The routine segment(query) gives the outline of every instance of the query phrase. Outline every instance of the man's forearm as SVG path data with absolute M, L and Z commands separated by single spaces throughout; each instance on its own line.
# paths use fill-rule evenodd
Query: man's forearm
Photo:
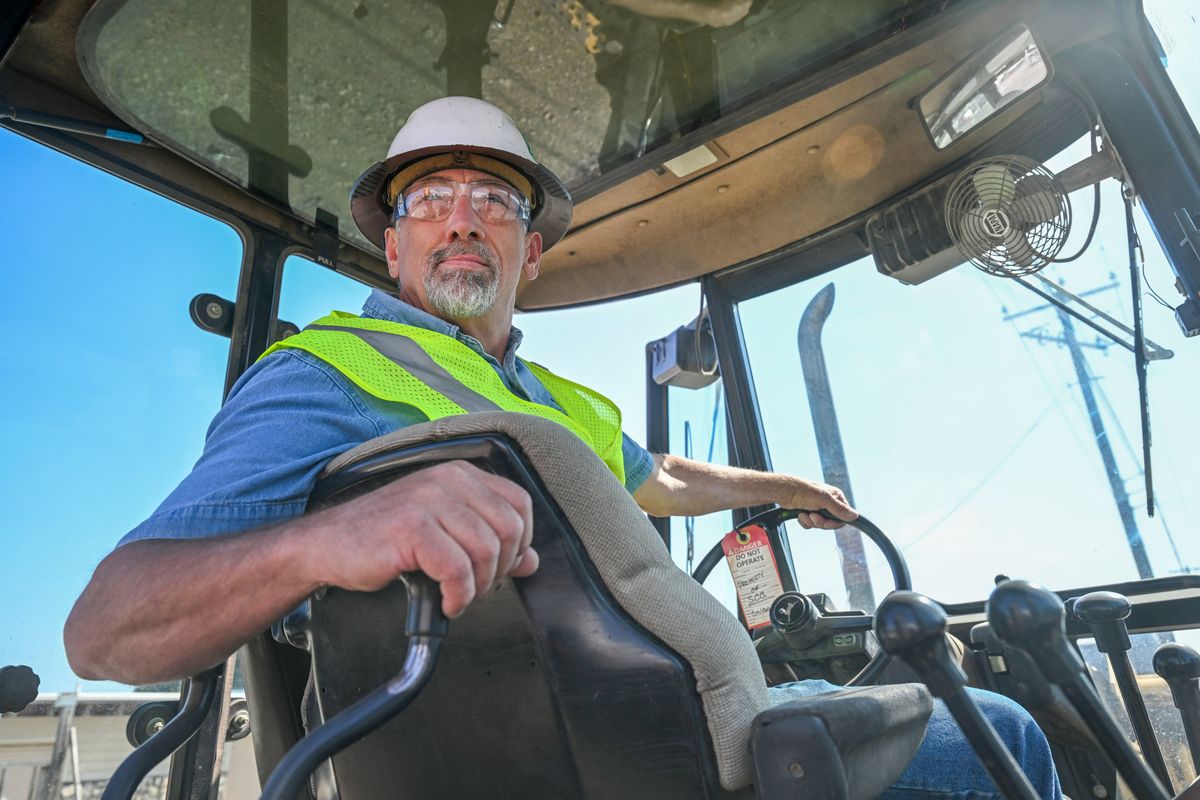
M 697 516 L 723 510 L 773 504 L 785 507 L 812 511 L 825 510 L 844 520 L 853 520 L 857 514 L 846 504 L 844 496 L 836 487 L 790 475 L 764 472 L 700 462 L 668 454 L 654 455 L 655 465 L 651 474 L 633 496 L 643 510 L 654 516 Z M 828 521 L 815 514 L 801 515 L 799 521 L 803 526 L 836 527 L 838 523 Z
M 319 581 L 310 574 L 294 542 L 294 531 L 308 522 L 299 521 L 228 537 L 198 540 L 155 540 L 130 543 L 103 559 L 67 621 L 64 638 L 71 667 L 84 679 L 113 679 L 134 685 L 175 679 L 216 665 L 252 636 L 294 608 L 305 597 L 319 587 Z
M 131 543 L 109 555 L 99 566 L 68 619 L 64 634 L 70 666 L 82 677 L 145 683 L 181 677 L 213 666 L 323 585 L 368 592 L 383 588 L 404 572 L 421 571 L 440 585 L 443 613 L 453 618 L 503 576 L 525 577 L 537 570 L 538 558 L 532 542 L 532 505 L 528 493 L 514 483 L 462 461 L 450 461 L 423 469 L 341 504 L 286 523 L 233 536 L 191 540 L 158 540 Z
M 700 515 L 733 508 L 753 506 L 777 502 L 779 497 L 790 494 L 799 488 L 799 479 L 790 476 L 694 461 L 669 454 L 655 456 L 656 465 L 651 475 L 635 497 L 644 510 L 655 516 Z

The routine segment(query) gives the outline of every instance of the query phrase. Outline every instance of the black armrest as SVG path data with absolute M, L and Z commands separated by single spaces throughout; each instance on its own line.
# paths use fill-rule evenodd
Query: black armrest
M 806 800 L 868 800 L 880 794 L 898 778 L 921 744 L 932 708 L 932 697 L 926 688 L 918 683 L 845 689 L 783 704 L 760 713 L 754 723 L 751 744 L 754 762 L 754 783 L 756 796 L 765 800 L 802 797 Z

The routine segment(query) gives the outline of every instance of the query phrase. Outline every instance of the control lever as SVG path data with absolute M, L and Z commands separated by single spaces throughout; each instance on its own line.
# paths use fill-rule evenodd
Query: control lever
M 1182 644 L 1173 642 L 1161 645 L 1153 655 L 1153 667 L 1156 673 L 1166 681 L 1171 690 L 1176 707 L 1180 710 L 1185 733 L 1192 759 L 1194 771 L 1200 771 L 1200 655 L 1192 648 Z
M 366 695 L 319 727 L 298 743 L 282 758 L 263 789 L 263 800 L 291 800 L 299 795 L 312 771 L 323 761 L 381 726 L 400 712 L 415 698 L 431 677 L 442 640 L 449 627 L 441 608 L 441 593 L 438 584 L 421 572 L 400 574 L 407 587 L 408 604 L 405 631 L 408 641 L 405 663 L 396 677 Z
M 1027 581 L 1015 580 L 1000 585 L 992 592 L 987 605 L 987 616 L 993 630 L 1004 640 L 1028 652 L 1038 664 L 1051 682 L 1059 686 L 1088 726 L 1138 800 L 1167 800 L 1168 794 L 1146 764 L 1139 759 L 1111 716 L 1105 709 L 1089 679 L 1083 661 L 1067 639 L 1065 631 L 1065 608 L 1061 599 L 1047 589 Z
M 876 637 L 884 651 L 899 658 L 914 670 L 935 696 L 943 700 L 997 786 L 1009 800 L 1037 800 L 1037 793 L 991 724 L 965 690 L 966 676 L 951 656 L 945 640 L 946 616 L 942 609 L 926 597 L 909 591 L 897 591 L 887 596 L 875 611 Z
M 1125 620 L 1131 614 L 1131 604 L 1126 597 L 1111 591 L 1096 591 L 1078 598 L 1072 605 L 1071 612 L 1091 628 L 1099 651 L 1107 655 L 1115 676 L 1122 699 L 1144 759 L 1165 787 L 1171 788 L 1172 784 L 1142 696 L 1138 687 L 1135 673 L 1127 653 L 1132 647 Z

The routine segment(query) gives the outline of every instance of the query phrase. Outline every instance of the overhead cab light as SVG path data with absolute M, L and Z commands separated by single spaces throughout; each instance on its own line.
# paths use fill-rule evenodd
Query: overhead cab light
M 703 144 L 687 152 L 668 161 L 664 162 L 663 166 L 669 170 L 678 178 L 683 178 L 718 161 L 718 157 L 707 145 Z

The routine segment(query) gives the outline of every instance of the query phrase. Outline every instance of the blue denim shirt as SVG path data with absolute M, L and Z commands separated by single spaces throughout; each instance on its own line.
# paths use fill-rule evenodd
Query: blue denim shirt
M 305 351 L 285 349 L 255 363 L 237 382 L 209 428 L 203 453 L 191 472 L 150 517 L 123 537 L 119 544 L 142 539 L 199 538 L 240 531 L 301 516 L 318 473 L 329 460 L 363 442 L 427 419 L 421 412 L 404 404 L 384 401 L 361 392 L 336 369 Z M 496 370 L 512 393 L 531 401 L 558 408 L 546 389 L 515 355 L 523 334 L 513 327 L 502 363 L 484 351 L 480 342 L 453 325 L 376 289 L 363 306 L 363 316 L 418 326 L 453 336 L 476 351 Z M 623 434 L 626 487 L 632 494 L 650 474 L 653 464 L 650 454 Z

